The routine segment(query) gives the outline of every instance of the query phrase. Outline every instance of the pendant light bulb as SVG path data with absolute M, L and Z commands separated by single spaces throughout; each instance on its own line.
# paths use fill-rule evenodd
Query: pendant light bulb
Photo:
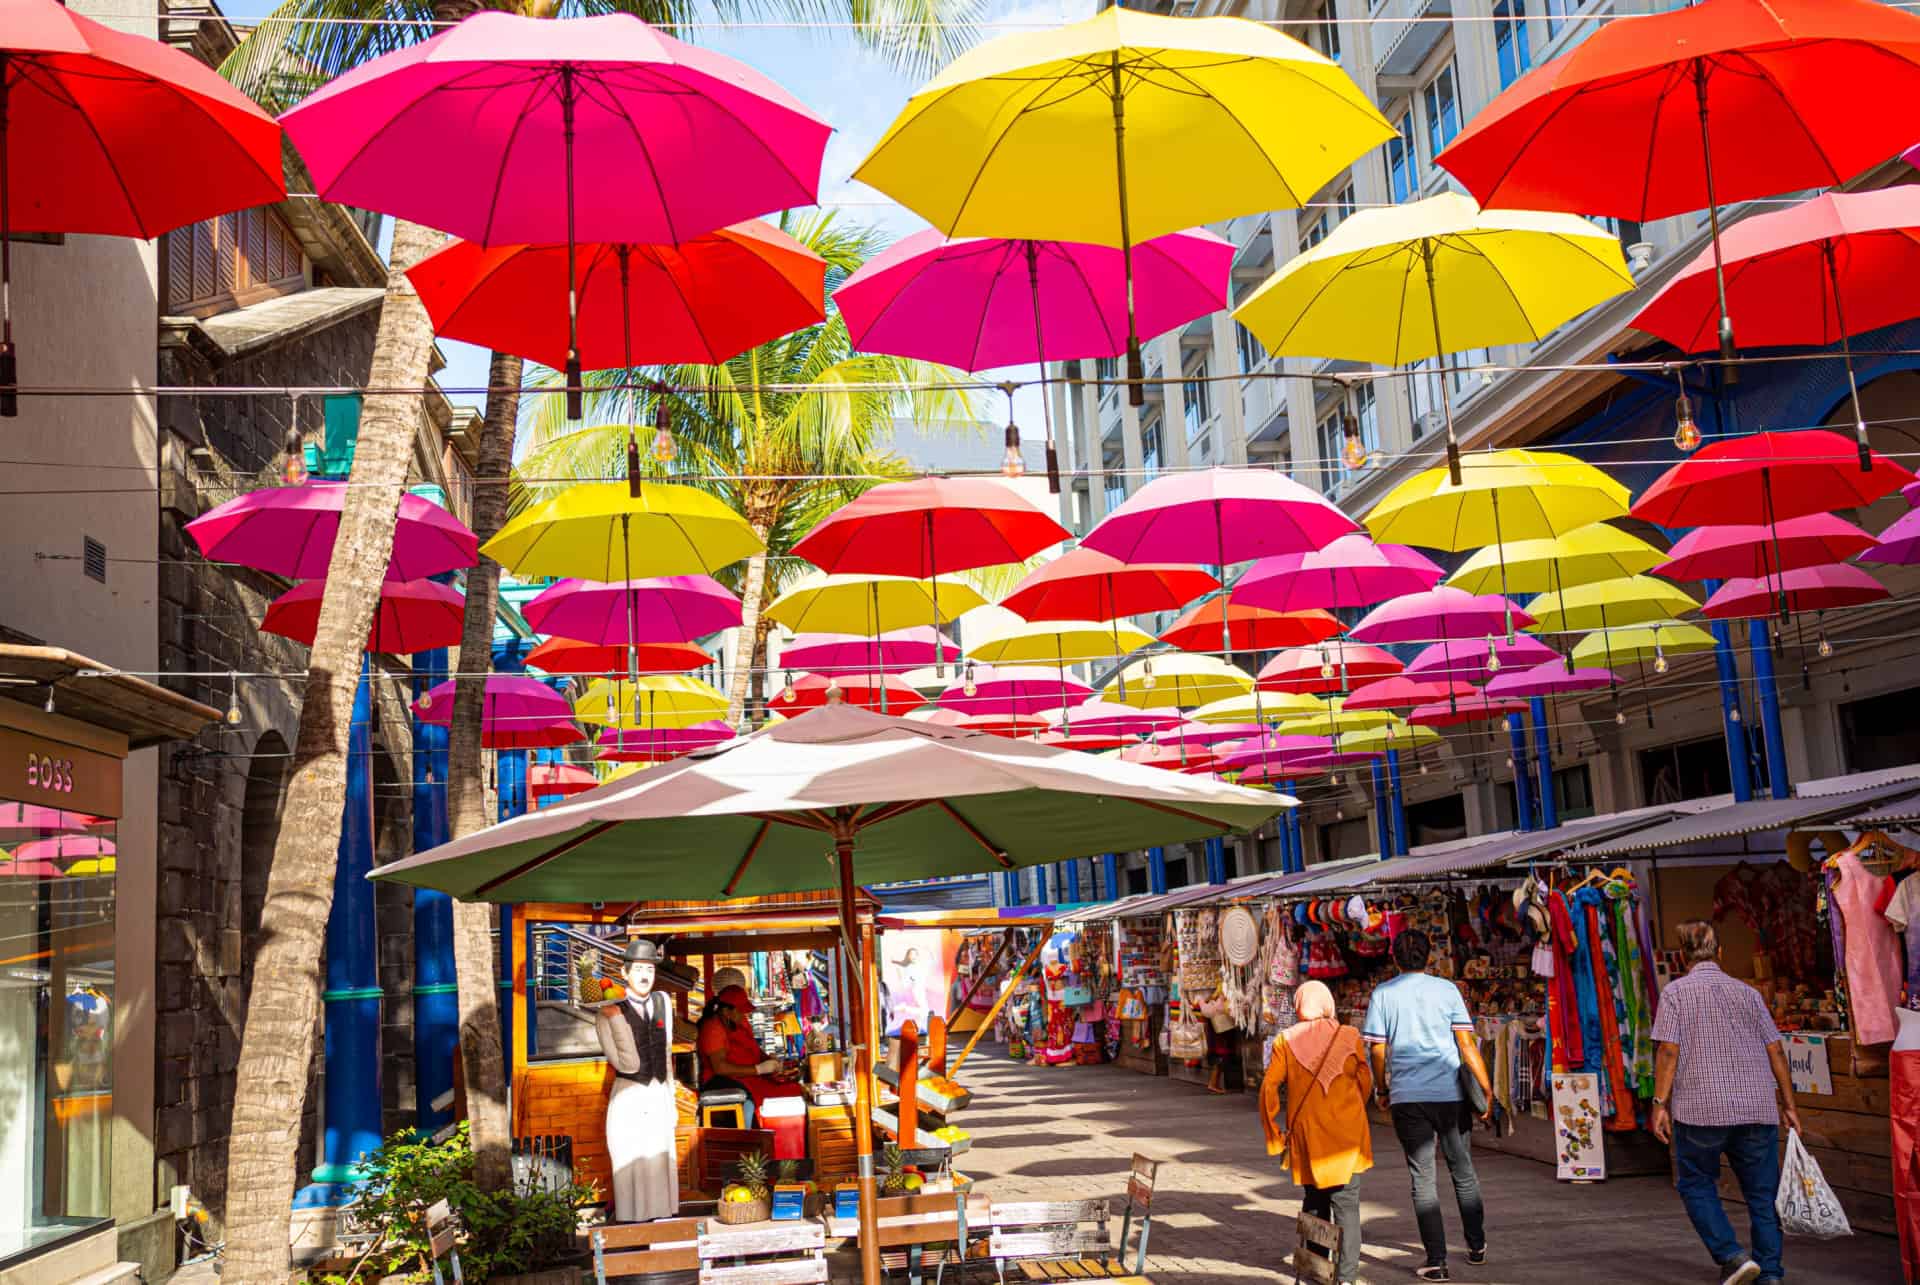
M 1514 760 L 1512 755 L 1508 754 L 1505 758 L 1504 763 L 1506 768 L 1511 769 L 1514 767 Z
M 1694 413 L 1690 397 L 1682 390 L 1676 401 L 1676 427 L 1672 439 L 1676 449 L 1689 454 L 1700 446 L 1702 438 Z
M 651 453 L 654 460 L 662 464 L 670 463 L 677 455 L 677 445 L 671 430 L 671 409 L 664 397 L 663 390 L 656 390 L 655 401 L 655 432 L 651 446 Z
M 1742 721 L 1741 711 L 1737 705 L 1730 708 L 1727 715 L 1729 721 L 1736 724 Z
M 55 697 L 55 685 L 49 684 L 47 696 L 43 708 L 46 713 L 51 714 L 56 712 Z
M 1005 444 L 1000 471 L 1003 476 L 1010 479 L 1017 479 L 1025 474 L 1024 458 L 1017 426 L 1010 421 L 1005 429 Z
M 838 684 L 836 679 L 828 685 L 825 694 L 826 703 L 830 705 L 839 705 L 844 703 L 845 693 Z
M 1656 636 L 1655 643 L 1655 654 L 1653 664 L 1654 671 L 1658 674 L 1666 674 L 1670 667 L 1662 645 Z
M 1336 806 L 1335 815 L 1336 820 L 1344 820 L 1344 809 Z
M 1328 652 L 1322 648 L 1321 655 L 1321 662 L 1319 671 L 1321 679 L 1331 679 L 1334 674 L 1334 666 Z
M 1624 727 L 1627 721 L 1627 717 L 1624 710 L 1617 710 L 1614 716 L 1615 725 Z
M 1140 682 L 1143 688 L 1150 690 L 1155 686 L 1156 681 L 1150 659 L 1143 659 Z
M 1367 461 L 1368 453 L 1356 419 L 1349 413 L 1344 416 L 1342 459 L 1343 463 L 1348 470 L 1358 470 L 1364 467 Z
M 237 673 L 230 671 L 230 695 L 229 704 L 225 713 L 225 722 L 230 726 L 239 726 L 243 720 L 242 712 L 238 701 L 237 688 Z
M 1333 786 L 1337 787 L 1342 784 L 1341 775 L 1337 772 L 1330 774 L 1330 782 Z
M 796 698 L 796 692 L 792 674 L 789 670 L 785 675 L 783 687 L 778 698 L 784 703 L 792 703 Z
M 1498 673 L 1501 667 L 1501 663 L 1497 649 L 1497 644 L 1489 638 L 1486 667 L 1489 674 Z
M 1429 766 L 1425 761 L 1421 761 L 1418 768 L 1419 775 L 1424 776 L 1429 775 Z
M 308 480 L 309 475 L 305 459 L 304 445 L 297 430 L 290 430 L 287 435 L 282 466 L 282 477 L 286 484 L 295 486 L 304 485 Z
M 1823 659 L 1830 658 L 1833 653 L 1833 646 L 1823 630 L 1818 634 L 1816 648 L 1819 656 Z
M 970 698 L 976 696 L 978 690 L 975 666 L 970 659 L 966 664 L 963 673 L 962 690 L 964 695 Z

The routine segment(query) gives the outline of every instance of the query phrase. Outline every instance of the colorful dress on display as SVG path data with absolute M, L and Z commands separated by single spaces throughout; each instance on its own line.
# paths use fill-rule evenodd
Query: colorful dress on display
M 1075 1024 L 1074 1013 L 1063 1002 L 1067 972 L 1064 964 L 1045 965 L 1042 970 L 1042 994 L 1044 1013 L 1044 1034 L 1036 1043 L 1036 1060 L 1045 1065 L 1056 1065 L 1072 1062 L 1074 1055 L 1073 1031 Z
M 1650 1098 L 1655 1094 L 1651 1030 L 1653 1015 L 1638 931 L 1639 909 L 1630 884 L 1617 880 L 1606 887 L 1611 903 L 1614 955 L 1618 968 L 1618 996 L 1623 1016 L 1621 1037 L 1629 1084 L 1637 1097 Z
M 1551 1066 L 1556 1072 L 1586 1071 L 1585 1008 L 1577 975 L 1582 952 L 1570 905 L 1564 892 L 1554 890 L 1548 896 L 1547 907 L 1550 923 L 1550 945 L 1555 959 L 1550 987 L 1549 1017 Z M 1586 979 L 1586 993 L 1591 996 L 1590 971 Z
M 1843 852 L 1833 859 L 1840 878 L 1830 889 L 1834 905 L 1844 923 L 1846 979 L 1855 1029 L 1863 1044 L 1891 1043 L 1897 1033 L 1895 1011 L 1903 980 L 1903 956 L 1896 934 L 1876 908 L 1888 877 L 1869 873 L 1856 856 Z
M 1594 992 L 1594 1018 L 1600 1034 L 1597 1058 L 1590 1044 L 1588 1060 L 1600 1074 L 1606 1130 L 1621 1131 L 1637 1128 L 1633 1094 L 1627 1083 L 1621 1037 L 1621 1013 L 1612 982 L 1614 969 L 1610 962 L 1611 946 L 1603 916 L 1608 916 L 1608 897 L 1597 887 L 1585 887 L 1575 893 L 1576 922 L 1585 926 L 1584 937 Z

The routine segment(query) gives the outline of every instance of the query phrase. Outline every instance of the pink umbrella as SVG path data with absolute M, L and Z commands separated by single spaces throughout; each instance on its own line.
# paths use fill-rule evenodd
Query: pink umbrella
M 115 842 L 97 836 L 68 834 L 39 839 L 21 844 L 13 849 L 14 862 L 52 862 L 116 856 Z
M 1599 667 L 1568 669 L 1566 661 L 1558 657 L 1526 669 L 1505 670 L 1486 681 L 1485 694 L 1495 698 L 1523 698 L 1546 697 L 1607 689 L 1615 685 L 1616 677 L 1611 670 Z
M 1260 724 L 1211 724 L 1189 721 L 1154 734 L 1152 740 L 1155 744 L 1186 748 L 1223 746 L 1228 743 L 1244 741 L 1261 736 L 1266 729 Z
M 1279 554 L 1316 550 L 1359 527 L 1323 496 L 1275 471 L 1251 468 L 1214 468 L 1200 471 L 1164 475 L 1148 483 L 1106 517 L 1085 537 L 1081 544 L 1127 562 L 1170 562 L 1223 566 Z
M 1051 712 L 1049 722 L 1076 735 L 1142 737 L 1181 723 L 1184 718 L 1174 709 L 1142 709 L 1120 703 L 1095 699 Z
M 1233 602 L 1283 611 L 1367 607 L 1436 586 L 1444 575 L 1443 570 L 1418 551 L 1403 545 L 1374 544 L 1365 533 L 1343 535 L 1320 549 L 1265 557 L 1248 569 L 1235 584 L 1231 595 Z
M 603 760 L 657 762 L 730 740 L 735 736 L 733 728 L 723 720 L 715 719 L 693 724 L 684 728 L 609 728 L 604 730 L 596 743 L 597 757 Z
M 457 646 L 461 641 L 464 622 L 464 596 L 452 587 L 432 580 L 387 580 L 382 584 L 374 621 L 364 650 L 374 654 L 409 654 L 436 648 Z M 260 624 L 259 630 L 311 645 L 316 634 L 325 580 L 304 581 L 271 601 Z
M 598 777 L 589 770 L 571 764 L 557 763 L 537 763 L 530 767 L 528 775 L 528 793 L 536 799 L 566 797 L 593 789 L 601 783 Z
M 1874 546 L 1872 535 L 1830 513 L 1820 512 L 1782 521 L 1773 527 L 1761 525 L 1702 526 L 1688 532 L 1673 544 L 1668 560 L 1653 568 L 1653 573 L 1677 581 L 1764 577 L 1783 570 L 1844 561 Z
M 1901 486 L 1901 496 L 1912 506 L 1920 506 L 1920 479 Z
M 1504 632 L 1510 627 L 1522 627 L 1534 624 L 1534 617 L 1499 595 L 1474 595 L 1448 585 L 1393 599 L 1372 610 L 1349 631 L 1352 637 L 1365 642 L 1381 644 L 1490 637 Z
M 1277 770 L 1284 775 L 1302 759 L 1325 754 L 1331 750 L 1331 737 L 1273 733 L 1257 741 L 1249 741 L 1232 748 L 1222 756 L 1219 768 L 1224 771 L 1243 771 L 1264 766 Z
M 1422 680 L 1402 674 L 1369 682 L 1357 690 L 1344 701 L 1343 709 L 1353 711 L 1370 711 L 1407 709 L 1438 701 L 1455 700 L 1477 694 L 1477 689 L 1470 684 L 1454 680 Z
M 586 739 L 572 721 L 573 710 L 564 697 L 537 679 L 511 674 L 486 675 L 482 717 L 482 747 L 494 749 L 552 748 Z M 413 707 L 423 721 L 443 725 L 450 724 L 456 691 L 456 679 L 436 684 Z
M 1280 652 L 1260 670 L 1256 682 L 1260 690 L 1316 695 L 1344 692 L 1372 681 L 1400 673 L 1404 666 L 1398 658 L 1378 647 L 1342 640 L 1334 640 L 1317 646 L 1294 648 Z
M 1420 706 L 1411 711 L 1407 718 L 1409 724 L 1439 728 L 1495 719 L 1527 710 L 1525 701 L 1509 699 L 1492 699 L 1481 693 L 1468 698 Z
M 1014 739 L 1043 733 L 1048 727 L 1048 718 L 1033 714 L 964 713 L 954 708 L 933 706 L 908 715 L 909 720 L 929 723 L 935 726 L 977 731 Z
M 1219 763 L 1215 757 L 1202 751 L 1187 752 L 1178 747 L 1151 743 L 1141 743 L 1128 746 L 1120 751 L 1119 757 L 1122 761 L 1176 771 L 1211 770 Z
M 1280 786 L 1287 782 L 1319 775 L 1327 769 L 1322 763 L 1309 761 L 1320 756 L 1298 755 L 1284 762 L 1278 761 L 1255 763 L 1241 770 L 1237 780 L 1243 786 L 1269 785 Z M 1224 772 L 1231 770 L 1223 764 L 1220 769 Z
M 1501 670 L 1530 668 L 1558 659 L 1552 648 L 1534 637 L 1521 635 L 1509 642 L 1497 637 L 1484 641 L 1435 643 L 1421 650 L 1406 667 L 1407 676 L 1429 680 L 1452 679 L 1483 685 Z M 1497 666 L 1491 665 L 1489 659 L 1497 659 Z
M 0 803 L 0 831 L 74 831 L 96 824 L 102 819 L 88 814 L 14 802 Z
M 1127 347 L 1126 292 L 1122 252 L 1117 248 L 1068 242 L 988 238 L 946 238 L 931 228 L 905 237 L 858 269 L 833 296 L 857 347 L 864 351 L 910 357 L 975 371 L 1011 365 L 1118 356 Z M 1134 299 L 1140 334 L 1161 334 L 1229 306 L 1227 289 L 1234 245 L 1202 227 L 1162 236 L 1133 246 Z
M 772 81 L 725 55 L 688 45 L 624 14 L 557 20 L 491 12 L 476 15 L 432 38 L 370 60 L 329 82 L 281 119 L 324 199 L 409 219 L 482 244 L 567 242 L 571 261 L 577 242 L 680 243 L 751 217 L 816 201 L 821 160 L 831 129 Z M 571 291 L 568 388 L 578 388 L 581 373 Z
M 969 662 L 960 680 L 947 687 L 938 697 L 938 705 L 964 713 L 1018 714 L 1037 713 L 1068 707 L 1091 698 L 1095 689 L 1069 677 L 1063 669 L 1027 666 L 990 666 Z
M 345 484 L 315 481 L 299 486 L 270 487 L 246 493 L 219 505 L 185 525 L 187 531 L 209 561 L 232 563 L 291 579 L 316 580 L 326 577 L 346 491 Z M 418 580 L 473 566 L 477 560 L 477 538 L 457 518 L 427 499 L 403 493 L 385 578 L 389 580 Z
M 1887 527 L 1869 550 L 1859 555 L 1858 560 L 1865 562 L 1908 565 L 1920 563 L 1920 508 L 1904 514 Z
M 961 651 L 950 639 L 930 625 L 891 630 L 874 637 L 848 634 L 816 633 L 800 634 L 780 649 L 779 662 L 784 667 L 822 673 L 861 672 L 895 673 L 958 660 Z
M 22 862 L 15 860 L 0 860 L 0 878 L 10 877 L 27 878 L 62 878 L 65 872 L 58 866 L 44 861 Z
M 1888 590 L 1863 569 L 1842 563 L 1793 569 L 1774 577 L 1730 579 L 1704 603 L 1702 614 L 1711 619 L 1749 618 L 1769 615 L 1777 602 L 1784 600 L 1788 611 L 1817 611 L 1858 605 L 1890 597 Z
M 680 575 L 607 583 L 569 578 L 556 581 L 526 603 L 523 612 L 528 624 L 538 632 L 599 644 L 685 642 L 741 625 L 742 611 L 739 599 L 713 579 L 704 575 Z

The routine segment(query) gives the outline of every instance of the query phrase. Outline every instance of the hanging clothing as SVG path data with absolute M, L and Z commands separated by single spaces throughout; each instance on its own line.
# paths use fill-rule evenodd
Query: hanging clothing
M 670 1051 L 670 1011 L 666 995 L 655 991 L 643 999 L 602 1007 L 595 1015 L 596 1036 L 615 1074 L 606 1114 L 605 1131 L 612 1176 L 615 1217 L 618 1222 L 635 1222 L 676 1216 L 679 1204 L 676 1134 L 678 1115 Z
M 1631 887 L 1610 885 L 1608 891 L 1611 906 L 1614 952 L 1618 967 L 1618 994 L 1623 1014 L 1621 1041 L 1629 1085 L 1635 1096 L 1650 1099 L 1654 1093 L 1654 1076 L 1651 1031 L 1653 1016 L 1637 928 L 1640 912 Z
M 1920 1010 L 1920 927 L 1913 922 L 1920 917 L 1920 875 L 1910 875 L 1899 882 L 1882 913 L 1884 918 L 1904 935 L 1906 968 L 1904 1006 L 1909 1009 Z
M 1600 1072 L 1604 1059 L 1604 1042 L 1600 1027 L 1598 1001 L 1593 975 L 1593 956 L 1586 915 L 1583 910 L 1563 893 L 1555 892 L 1558 914 L 1564 915 L 1569 925 L 1567 940 L 1564 944 L 1556 940 L 1556 982 L 1565 973 L 1572 1000 L 1565 1026 L 1569 1046 L 1562 1061 L 1556 1029 L 1555 1068 L 1578 1072 Z
M 1620 1012 L 1612 982 L 1613 971 L 1608 958 L 1610 945 L 1602 916 L 1606 913 L 1607 897 L 1598 887 L 1581 888 L 1574 896 L 1578 921 L 1584 924 L 1588 966 L 1594 989 L 1594 1018 L 1600 1036 L 1597 1060 L 1590 1047 L 1588 1060 L 1600 1074 L 1607 1131 L 1623 1131 L 1636 1128 L 1634 1100 L 1627 1083 L 1620 1034 Z
M 1830 892 L 1845 929 L 1845 965 L 1855 1031 L 1864 1044 L 1890 1043 L 1898 1033 L 1894 1013 L 1903 982 L 1903 954 L 1896 934 L 1875 907 L 1887 880 L 1868 871 L 1855 855 L 1843 852 L 1833 859 L 1840 876 Z

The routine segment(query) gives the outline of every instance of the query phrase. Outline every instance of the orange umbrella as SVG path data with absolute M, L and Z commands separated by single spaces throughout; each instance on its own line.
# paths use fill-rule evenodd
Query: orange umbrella
M 529 651 L 525 664 L 549 674 L 600 677 L 625 675 L 628 670 L 628 647 L 596 644 L 552 636 Z M 690 643 L 647 643 L 634 646 L 637 672 L 641 675 L 683 673 L 717 663 L 716 658 L 698 646 Z
M 1341 623 L 1326 610 L 1316 608 L 1285 612 L 1233 602 L 1227 596 L 1217 596 L 1200 603 L 1183 613 L 1160 637 L 1162 641 L 1185 651 L 1209 651 L 1220 646 L 1223 635 L 1223 616 L 1228 648 L 1246 651 L 1264 651 L 1317 644 L 1341 632 Z

